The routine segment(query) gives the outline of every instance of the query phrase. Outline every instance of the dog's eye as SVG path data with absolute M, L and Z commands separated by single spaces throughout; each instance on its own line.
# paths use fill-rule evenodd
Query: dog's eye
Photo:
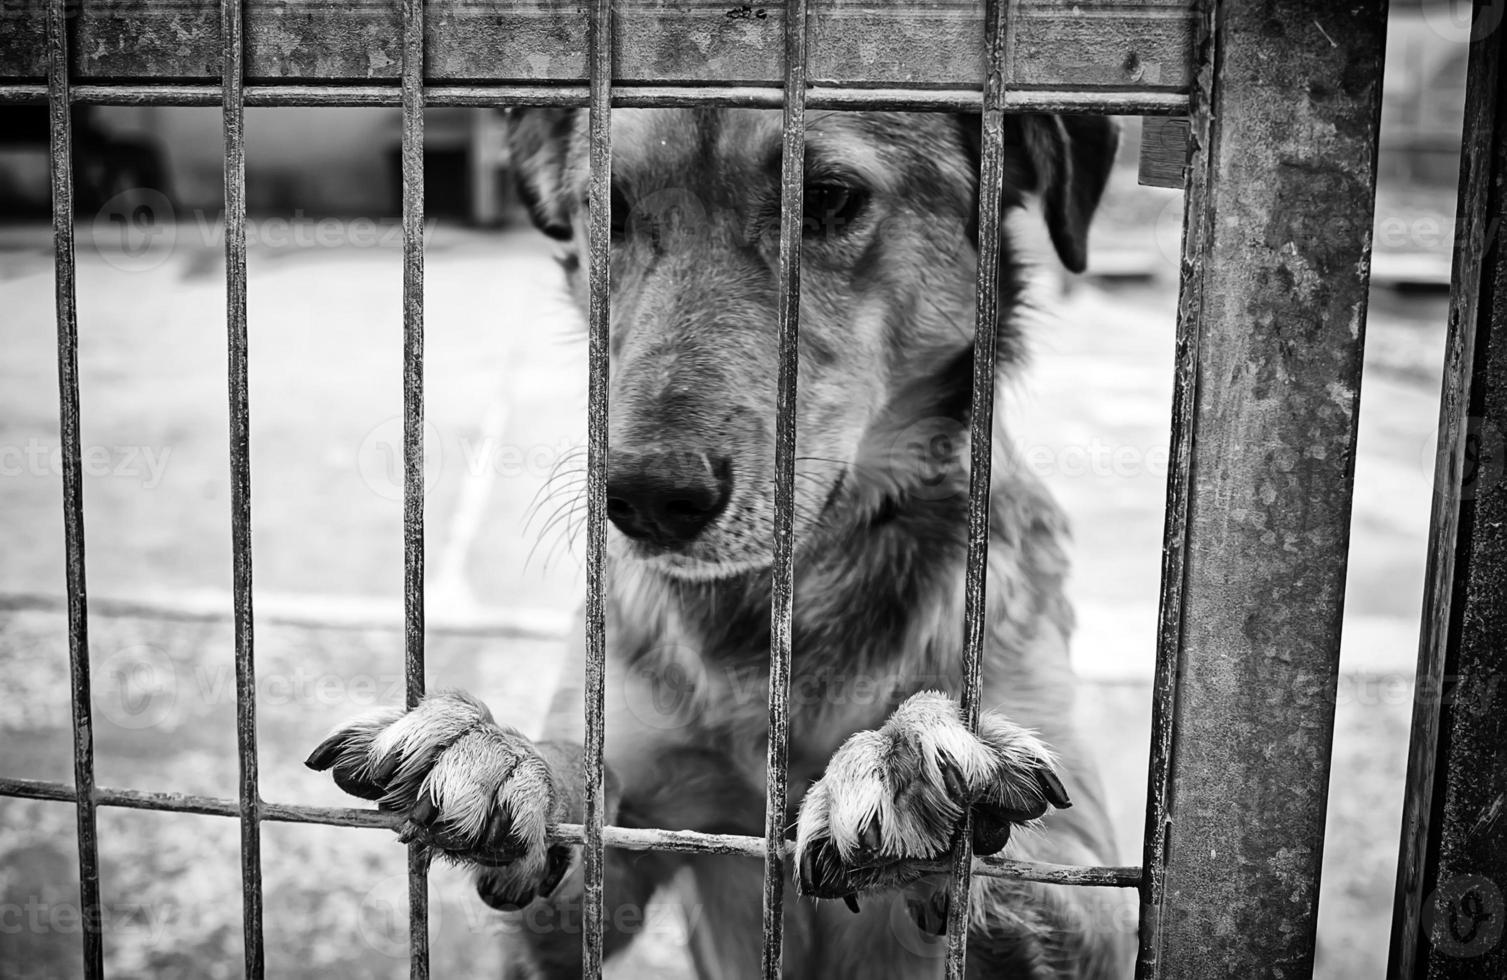
M 832 183 L 820 183 L 806 186 L 804 193 L 804 229 L 806 237 L 836 237 L 847 233 L 854 225 L 868 200 L 868 193 L 863 189 Z

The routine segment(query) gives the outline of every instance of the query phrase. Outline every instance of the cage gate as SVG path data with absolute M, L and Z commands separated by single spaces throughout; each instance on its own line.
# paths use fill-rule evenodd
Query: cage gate
M 902 3 L 878 12 L 832 0 L 788 0 L 750 27 L 713 8 L 594 0 L 584 26 L 573 11 L 536 4 L 480 10 L 458 0 L 400 0 L 302 24 L 312 68 L 294 68 L 255 40 L 272 24 L 273 0 L 137 8 L 52 0 L 11 17 L 0 51 L 0 103 L 49 105 L 75 784 L 0 778 L 0 794 L 76 804 L 85 975 L 103 976 L 95 812 L 101 805 L 236 817 L 240 822 L 246 976 L 263 976 L 260 823 L 278 821 L 386 828 L 392 821 L 376 811 L 263 802 L 258 789 L 251 557 L 244 107 L 387 104 L 402 107 L 405 676 L 410 707 L 424 694 L 423 391 L 423 109 L 427 106 L 585 105 L 591 133 L 585 822 L 552 828 L 551 841 L 582 845 L 585 861 L 583 953 L 586 976 L 600 976 L 603 847 L 731 854 L 764 858 L 762 975 L 780 976 L 793 566 L 792 528 L 805 110 L 810 108 L 980 112 L 982 130 L 976 323 L 993 324 L 998 290 L 1004 115 L 1028 111 L 1187 116 L 1190 122 L 1171 446 L 1144 857 L 1140 867 L 1080 867 L 974 858 L 966 831 L 952 856 L 946 976 L 964 976 L 970 875 L 1140 890 L 1139 977 L 1285 976 L 1311 973 L 1337 674 L 1374 201 L 1386 0 L 1357 0 L 1340 10 L 1299 1 L 1149 0 L 1139 3 L 998 0 Z M 765 838 L 603 826 L 604 561 L 611 180 L 610 112 L 614 106 L 754 106 L 783 109 L 778 410 Z M 70 107 L 75 104 L 223 106 L 235 649 L 240 789 L 236 800 L 98 787 L 94 782 L 82 493 Z M 1478 213 L 1501 213 L 1500 30 L 1474 40 L 1461 220 L 1471 222 L 1457 249 L 1450 374 L 1441 419 L 1441 459 L 1420 682 L 1473 655 L 1489 669 L 1489 637 L 1507 634 L 1499 618 L 1462 640 L 1448 600 L 1479 601 L 1467 573 L 1504 575 L 1502 553 L 1455 540 L 1501 510 L 1501 493 L 1473 496 L 1461 471 L 1470 413 L 1503 422 L 1501 357 L 1483 367 L 1501 299 L 1487 289 L 1502 260 Z M 1451 706 L 1420 697 L 1394 936 L 1393 975 L 1452 975 L 1430 943 L 1422 887 L 1442 874 L 1436 852 L 1462 825 L 1453 762 L 1503 744 L 1501 727 L 1450 743 L 1439 736 Z M 972 400 L 963 710 L 977 726 L 986 565 L 995 332 L 976 329 Z M 428 976 L 427 884 L 417 844 L 409 855 L 411 976 Z M 1504 872 L 1500 847 L 1447 858 L 1450 874 Z M 398 76 L 372 81 L 368 46 L 385 45 Z M 1231 806 L 1261 813 L 1259 825 L 1232 827 Z M 712 48 L 662 43 L 711 35 Z M 384 32 L 349 30 L 353 20 L 392 28 Z

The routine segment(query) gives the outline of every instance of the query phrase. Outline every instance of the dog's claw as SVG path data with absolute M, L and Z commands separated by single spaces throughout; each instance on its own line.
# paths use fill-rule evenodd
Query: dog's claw
M 372 781 L 378 785 L 385 786 L 390 783 L 394 775 L 403 761 L 402 753 L 395 751 L 389 753 L 374 764 L 371 768 Z
M 844 903 L 851 912 L 858 915 L 861 911 L 855 894 L 846 894 L 843 898 Z
M 940 761 L 941 776 L 950 798 L 959 802 L 969 802 L 973 795 L 961 772 L 953 765 L 944 759 Z
M 431 793 L 425 792 L 420 795 L 410 813 L 408 818 L 416 825 L 426 827 L 433 823 L 439 812 Z
M 380 802 L 385 794 L 384 788 L 373 781 L 360 775 L 359 771 L 337 764 L 332 773 L 336 785 L 345 792 L 367 800 L 378 801 L 379 809 L 383 809 Z
M 546 872 L 536 890 L 536 895 L 542 898 L 549 898 L 562 881 L 564 876 L 570 867 L 571 857 L 571 852 L 568 847 L 561 845 L 554 845 L 548 849 Z
M 855 864 L 860 866 L 871 865 L 881 860 L 882 838 L 877 815 L 864 827 L 859 836 L 858 845 Z
M 1037 770 L 1037 779 L 1047 800 L 1055 807 L 1059 809 L 1071 808 L 1072 803 L 1060 778 L 1054 770 L 1049 767 L 1043 766 Z
M 489 819 L 484 834 L 484 840 L 493 847 L 500 849 L 505 849 L 505 845 L 511 843 L 512 816 L 507 807 L 499 803 Z
M 1008 816 L 992 812 L 991 808 L 980 806 L 973 809 L 972 836 L 974 853 L 981 856 L 995 855 L 1009 843 L 1013 824 Z
M 332 735 L 315 748 L 304 762 L 305 766 L 311 770 L 320 772 L 325 771 L 335 764 L 343 748 L 346 737 L 346 733 L 342 731 Z
M 845 879 L 835 846 L 829 838 L 823 838 L 811 843 L 802 853 L 797 876 L 797 888 L 801 894 L 816 898 L 835 898 L 847 893 Z

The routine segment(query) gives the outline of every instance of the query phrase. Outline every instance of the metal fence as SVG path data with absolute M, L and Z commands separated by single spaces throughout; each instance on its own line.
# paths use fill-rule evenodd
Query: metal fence
M 389 827 L 392 818 L 376 811 L 269 804 L 258 794 L 250 509 L 244 108 L 249 105 L 398 105 L 403 114 L 405 655 L 409 705 L 424 693 L 423 402 L 423 110 L 425 106 L 585 105 L 591 136 L 585 824 L 553 827 L 551 840 L 583 845 L 586 863 L 584 972 L 600 975 L 603 847 L 756 855 L 765 859 L 763 974 L 780 975 L 792 586 L 793 472 L 805 109 L 978 110 L 983 131 L 966 590 L 965 718 L 977 725 L 983 630 L 1004 115 L 1028 111 L 1187 116 L 1190 132 L 1161 605 L 1143 866 L 1068 867 L 974 858 L 966 831 L 952 854 L 947 976 L 964 975 L 970 874 L 1139 889 L 1142 909 L 1138 977 L 1304 975 L 1312 969 L 1347 548 L 1370 247 L 1386 0 L 1332 6 L 1300 2 L 988 0 L 865 7 L 826 0 L 791 0 L 748 19 L 717 5 L 595 0 L 583 25 L 573 7 L 441 0 L 292 7 L 270 0 L 117 5 L 49 0 L 11 7 L 0 46 L 0 103 L 46 102 L 50 119 L 75 784 L 0 779 L 0 795 L 76 803 L 85 974 L 103 976 L 95 810 L 110 806 L 232 816 L 240 820 L 246 976 L 263 976 L 260 826 L 265 820 Z M 603 614 L 612 108 L 685 105 L 783 107 L 778 410 L 766 838 L 603 827 Z M 79 421 L 70 105 L 86 104 L 223 105 L 233 556 L 240 790 L 236 800 L 106 789 L 94 784 Z M 1471 357 L 1502 318 L 1494 228 L 1479 215 L 1501 213 L 1500 31 L 1475 41 L 1448 380 L 1421 682 L 1488 644 L 1488 630 L 1463 647 L 1448 602 L 1481 599 L 1461 586 L 1470 563 L 1502 580 L 1503 552 L 1455 549 L 1461 531 L 1489 518 L 1464 475 L 1468 423 L 1490 379 L 1500 421 L 1501 351 L 1489 379 Z M 1392 970 L 1406 976 L 1431 952 L 1423 894 L 1440 876 L 1437 847 L 1469 814 L 1441 803 L 1452 782 L 1431 775 L 1465 749 L 1440 738 L 1441 703 L 1420 699 Z M 426 875 L 417 844 L 410 853 L 411 974 L 428 976 Z M 265 43 L 275 19 L 302 47 L 294 60 Z M 369 78 L 373 48 L 401 67 L 396 77 Z M 1503 848 L 1462 864 L 1504 871 Z M 1500 722 L 1473 746 L 1503 745 Z M 1237 810 L 1261 815 L 1234 827 Z

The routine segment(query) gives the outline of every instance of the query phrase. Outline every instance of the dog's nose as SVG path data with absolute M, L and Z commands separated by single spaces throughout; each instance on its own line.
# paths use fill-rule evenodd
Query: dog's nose
M 610 454 L 607 487 L 607 514 L 614 524 L 627 536 L 663 545 L 680 545 L 690 542 L 725 509 L 732 488 L 730 459 L 699 453 L 632 453 L 615 451 Z

